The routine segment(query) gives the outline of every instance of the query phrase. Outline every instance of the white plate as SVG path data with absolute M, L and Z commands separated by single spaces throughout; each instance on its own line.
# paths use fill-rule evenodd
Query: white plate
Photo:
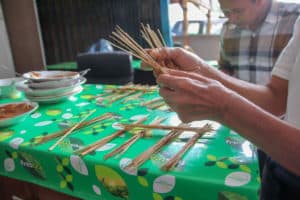
M 78 86 L 74 88 L 73 89 L 73 90 L 58 95 L 42 96 L 37 97 L 35 96 L 26 95 L 27 99 L 31 99 L 29 100 L 37 102 L 42 103 L 56 103 L 65 100 L 67 100 L 67 98 L 73 95 L 80 93 L 83 89 L 83 87 L 82 86 Z
M 38 104 L 35 102 L 29 102 L 25 101 L 27 102 L 10 103 L 4 104 L 0 104 L 0 108 L 9 105 L 17 105 L 23 103 L 24 103 L 28 104 L 32 106 L 32 109 L 28 111 L 17 115 L 9 118 L 6 118 L 0 119 L 0 126 L 1 128 L 10 126 L 18 123 L 23 121 L 29 114 L 33 112 L 38 108 Z
M 65 79 L 52 81 L 34 82 L 30 80 L 29 79 L 26 83 L 30 89 L 50 89 L 62 87 L 65 87 L 77 84 L 77 83 L 82 81 L 83 79 L 83 77 L 78 77 L 80 78 Z
M 74 85 L 63 87 L 54 88 L 50 89 L 33 89 L 28 87 L 28 80 L 26 80 L 17 84 L 17 88 L 24 91 L 24 92 L 26 96 L 39 97 L 49 96 L 60 95 L 67 93 L 71 91 L 78 86 L 79 86 L 85 83 L 87 78 L 81 77 L 80 78 Z
M 78 78 L 81 75 L 77 72 L 71 71 L 33 71 L 23 74 L 23 78 L 38 82 L 45 81 L 68 79 Z

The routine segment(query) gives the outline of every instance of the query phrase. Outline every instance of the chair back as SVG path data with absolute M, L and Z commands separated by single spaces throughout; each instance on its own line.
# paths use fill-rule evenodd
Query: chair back
M 76 59 L 77 65 L 79 70 L 83 70 L 89 68 L 92 70 L 86 74 L 87 79 L 87 83 L 111 84 L 121 85 L 126 84 L 133 81 L 133 70 L 131 62 L 133 57 L 125 52 L 116 51 L 112 52 L 108 52 L 82 53 L 78 55 Z

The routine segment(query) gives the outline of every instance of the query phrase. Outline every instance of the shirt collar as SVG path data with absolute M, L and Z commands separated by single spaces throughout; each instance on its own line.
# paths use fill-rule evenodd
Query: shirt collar
M 279 8 L 279 3 L 275 0 L 276 1 L 271 1 L 271 7 L 264 21 L 264 23 L 276 24 L 277 23 L 279 12 L 278 14 Z

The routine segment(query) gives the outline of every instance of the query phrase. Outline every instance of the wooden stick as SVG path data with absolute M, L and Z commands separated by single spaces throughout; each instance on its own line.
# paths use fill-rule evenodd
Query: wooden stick
M 164 39 L 163 38 L 163 37 L 159 29 L 157 29 L 159 35 L 164 47 L 166 47 L 167 46 Z
M 138 91 L 147 92 L 156 91 L 158 88 L 155 86 L 149 86 L 151 87 L 147 86 L 131 85 L 127 85 L 129 86 L 124 86 L 116 88 L 112 88 L 111 91 L 118 92 L 120 92 L 128 90 Z
M 105 160 L 117 154 L 122 152 L 123 153 L 128 150 L 130 146 L 134 144 L 137 140 L 146 135 L 147 131 L 146 130 L 142 130 L 133 136 L 123 144 L 119 147 L 114 150 L 108 154 L 106 154 L 104 158 Z M 157 118 L 159 119 L 155 119 L 151 124 L 160 124 L 166 118 Z
M 62 130 L 52 134 L 44 136 L 34 145 L 39 145 L 61 136 L 65 134 L 70 128 L 69 128 Z M 82 123 L 76 128 L 74 129 L 77 130 L 90 125 L 94 123 L 98 122 L 113 116 L 113 114 L 111 113 L 107 113 L 103 115 L 90 120 Z
M 140 138 L 144 136 L 145 135 L 145 131 L 143 131 L 145 130 L 141 131 L 137 134 L 133 136 L 123 144 L 119 147 L 108 154 L 107 153 L 104 157 L 104 161 L 105 160 L 121 152 L 125 152 L 130 146 Z
M 116 31 L 112 32 L 112 36 L 111 37 L 114 41 L 118 43 L 119 44 L 116 44 L 110 43 L 114 46 L 132 54 L 147 63 L 151 66 L 153 67 L 153 69 L 160 73 L 165 73 L 166 71 L 162 66 L 153 59 L 142 47 L 136 42 L 124 31 L 118 26 L 116 26 Z M 148 32 L 146 27 L 145 30 L 144 37 L 149 44 L 149 39 L 153 40 L 155 45 L 159 47 L 161 47 L 162 46 L 160 42 L 159 43 L 157 39 L 158 37 L 153 32 L 149 31 Z M 152 47 L 154 47 L 152 43 L 151 42 Z
M 148 149 L 138 156 L 127 166 L 125 167 L 128 168 L 134 167 L 136 168 L 142 164 L 148 159 L 149 159 L 152 154 L 156 152 L 175 138 L 179 136 L 183 131 L 177 130 L 172 130 L 165 136 L 161 139 L 155 144 L 150 148 Z M 180 126 L 189 126 L 185 124 L 184 124 L 180 124 Z
M 161 101 L 162 101 L 164 100 L 160 97 L 153 99 L 149 101 L 142 103 L 141 106 L 146 106 L 153 103 Z
M 145 26 L 141 23 L 142 30 L 141 31 L 143 37 L 146 41 L 150 47 L 151 48 L 155 48 L 155 47 L 152 43 L 152 42 L 149 36 Z
M 176 126 L 160 125 L 153 125 L 137 124 L 121 124 L 125 127 L 124 128 L 128 129 L 137 128 L 141 128 L 146 129 L 144 128 L 151 129 L 156 129 L 169 130 L 173 130 L 190 131 L 197 132 L 202 130 L 202 128 L 196 127 L 189 127 L 183 126 L 185 127 L 180 126 Z
M 76 154 L 79 153 L 79 155 L 84 156 L 89 153 L 99 148 L 104 145 L 108 142 L 124 133 L 130 129 L 123 128 L 125 129 L 123 129 L 118 131 L 113 134 L 106 137 L 86 147 L 75 152 Z M 147 117 L 143 117 L 135 122 L 134 124 L 138 124 L 141 123 L 147 119 Z
M 157 102 L 159 103 L 152 104 L 147 107 L 150 109 L 156 109 L 160 107 L 164 106 L 167 104 L 163 101 L 161 102 Z
M 151 59 L 153 60 L 141 46 L 136 42 L 124 31 L 118 26 L 116 26 L 117 31 L 112 33 L 115 37 L 119 39 L 119 43 L 126 47 L 127 45 L 127 50 L 135 52 L 142 56 L 146 59 Z
M 180 151 L 176 154 L 165 164 L 161 167 L 161 169 L 166 171 L 172 168 L 179 162 L 181 158 L 187 151 L 189 149 L 198 141 L 199 137 L 200 137 L 207 132 L 212 131 L 212 129 L 210 125 L 206 124 L 202 129 L 197 132 L 194 136 L 190 138 L 186 144 L 182 147 Z
M 151 39 L 155 45 L 156 48 L 162 48 L 163 46 L 163 45 L 159 39 L 156 33 L 151 29 L 149 24 L 147 24 L 147 29 L 149 33 L 149 35 Z
M 129 91 L 123 94 L 118 95 L 111 99 L 108 103 L 109 104 L 111 104 L 116 101 L 123 98 L 128 96 L 129 95 L 136 93 L 136 91 Z
M 85 120 L 90 116 L 97 110 L 95 109 L 83 118 L 82 117 L 82 121 L 81 119 L 80 122 L 76 124 L 67 131 L 64 134 L 56 143 L 51 146 L 50 145 L 49 151 L 51 151 L 62 141 L 69 135 L 71 134 L 73 130 L 74 130 L 82 124 L 84 120 Z
M 122 103 L 125 103 L 129 101 L 138 99 L 140 97 L 145 93 L 143 92 L 138 92 L 138 93 L 131 95 L 123 99 L 125 100 L 122 100 Z

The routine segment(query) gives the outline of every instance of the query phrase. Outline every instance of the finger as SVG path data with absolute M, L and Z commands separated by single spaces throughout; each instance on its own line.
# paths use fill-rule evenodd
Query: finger
M 168 72 L 168 74 L 173 75 L 173 76 L 184 77 L 200 81 L 201 82 L 206 83 L 210 81 L 210 79 L 200 74 L 192 72 L 183 71 L 179 70 L 175 70 L 169 69 Z
M 140 67 L 140 69 L 147 71 L 151 71 L 153 69 L 149 64 L 142 61 Z
M 196 89 L 196 87 L 201 86 L 201 85 L 202 84 L 197 82 L 198 85 L 192 83 L 193 81 L 192 79 L 182 76 L 175 76 L 167 73 L 165 74 L 160 74 L 157 78 L 157 80 L 158 86 L 159 84 L 161 88 L 166 88 L 171 91 L 175 91 L 179 93 L 191 93 L 191 90 Z M 192 93 L 194 93 L 193 91 Z

